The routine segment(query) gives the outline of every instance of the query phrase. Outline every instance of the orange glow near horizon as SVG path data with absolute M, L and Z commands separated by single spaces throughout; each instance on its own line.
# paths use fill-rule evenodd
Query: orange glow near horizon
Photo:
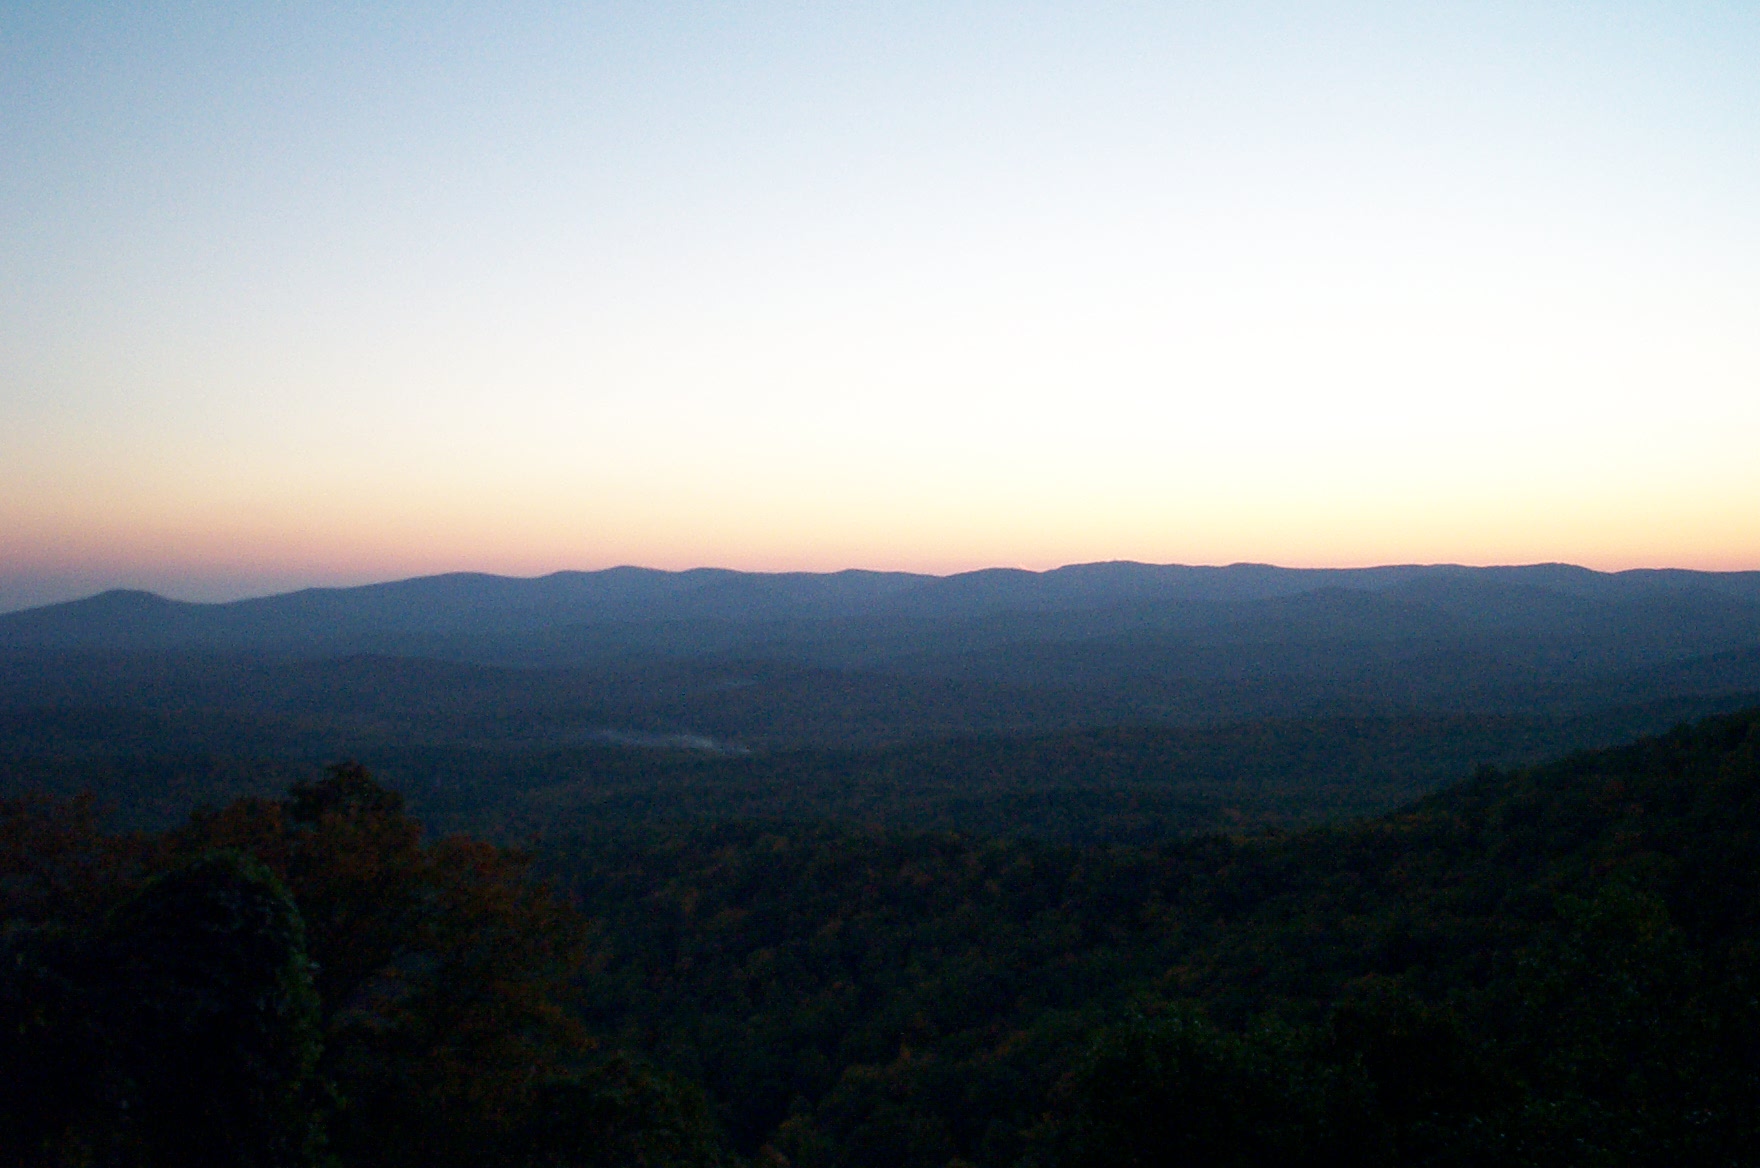
M 651 5 L 412 9 L 393 20 L 344 8 L 258 6 L 207 24 L 151 9 L 76 15 L 72 6 L 0 6 L 0 42 L 16 46 L 0 88 L 0 259 L 0 609 L 126 584 L 202 599 L 464 570 L 526 575 L 627 564 L 767 570 L 1044 568 L 1096 560 L 1332 566 L 1441 562 L 1760 570 L 1760 70 L 1760 13 L 1704 7 L 1612 21 L 1585 5 L 1468 6 L 1362 18 L 1320 5 L 1034 8 L 978 3 L 951 17 L 931 8 L 736 6 L 699 28 Z
M 226 599 L 315 585 L 340 586 L 459 571 L 525 576 L 628 565 L 674 570 L 707 567 L 766 572 L 866 569 L 945 574 L 991 567 L 1038 569 L 1105 560 L 1192 564 L 1271 563 L 1289 567 L 1337 568 L 1399 563 L 1505 564 L 1567 562 L 1603 571 L 1666 567 L 1718 571 L 1760 570 L 1760 524 L 1739 506 L 1700 515 L 1635 504 L 1599 511 L 1586 506 L 1517 523 L 1469 505 L 1384 506 L 1351 524 L 1319 505 L 1301 509 L 1264 502 L 1182 514 L 1111 516 L 1083 525 L 1079 500 L 1063 512 L 985 513 L 975 507 L 926 515 L 894 510 L 860 515 L 861 523 L 814 525 L 808 506 L 790 514 L 682 508 L 572 520 L 530 511 L 361 508 L 325 516 L 316 511 L 231 508 L 192 513 L 129 514 L 109 524 L 12 526 L 4 540 L 5 577 L 60 578 L 105 586 L 140 586 L 187 599 Z

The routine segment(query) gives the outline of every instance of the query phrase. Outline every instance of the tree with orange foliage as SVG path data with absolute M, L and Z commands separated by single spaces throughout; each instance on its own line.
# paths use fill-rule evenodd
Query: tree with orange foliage
M 461 836 L 424 844 L 419 824 L 405 813 L 401 796 L 379 785 L 358 764 L 341 764 L 317 782 L 296 786 L 284 801 L 243 800 L 217 813 L 197 815 L 167 841 L 173 854 L 191 855 L 226 847 L 253 854 L 285 880 L 304 916 L 323 1012 L 324 1054 L 319 1068 L 335 1083 L 342 1102 L 331 1124 L 333 1144 L 350 1164 L 482 1163 L 520 1122 L 537 1086 L 564 1078 L 590 1045 L 568 1008 L 572 977 L 586 954 L 584 921 L 528 875 L 528 856 Z
M 342 764 L 281 800 L 243 799 L 159 836 L 107 836 L 90 802 L 11 801 L 0 807 L 0 1075 L 19 1087 L 0 1100 L 0 1161 L 52 1166 L 159 1162 L 191 1124 L 177 1122 L 179 1101 L 225 1100 L 236 1086 L 261 1114 L 224 1103 L 229 1131 L 276 1131 L 287 1156 L 265 1158 L 266 1138 L 207 1143 L 205 1164 L 270 1165 L 314 1149 L 327 1128 L 328 1151 L 349 1168 L 519 1168 L 597 1164 L 707 1165 L 719 1161 L 719 1145 L 700 1093 L 620 1057 L 598 1058 L 570 1008 L 574 977 L 587 953 L 585 920 L 530 876 L 527 855 L 461 836 L 427 842 L 400 798 L 355 764 Z M 287 1031 L 307 1053 L 264 1080 L 270 1037 L 259 1016 L 216 997 L 215 986 L 283 985 L 296 966 L 314 996 L 310 1019 Z M 279 958 L 249 930 L 215 930 L 215 906 L 252 892 L 295 945 Z M 156 1060 L 135 1018 L 160 1018 L 166 1034 L 200 1033 L 211 1058 Z M 230 872 L 241 892 L 213 884 Z

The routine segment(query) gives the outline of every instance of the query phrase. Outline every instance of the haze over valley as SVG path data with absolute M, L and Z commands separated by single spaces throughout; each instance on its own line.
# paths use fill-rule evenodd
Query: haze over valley
M 254 771 L 263 785 L 343 756 L 366 761 L 432 810 L 499 803 L 524 825 L 555 828 L 569 816 L 792 816 L 926 828 L 1013 829 L 1066 838 L 1305 824 L 1390 808 L 1485 763 L 1511 763 L 1665 728 L 1686 717 L 1737 707 L 1760 692 L 1760 573 L 1594 572 L 1562 565 L 1298 570 L 1250 564 L 1211 569 L 1107 562 L 1042 572 L 766 574 L 618 569 L 526 579 L 459 575 L 199 605 L 127 591 L 0 616 L 0 699 L 18 789 L 45 782 L 69 791 L 140 764 L 184 775 L 178 798 L 122 797 L 162 817 L 188 811 L 208 774 L 217 798 Z
M 0 3 L 0 1165 L 39 1168 L 1760 1168 L 1760 6 L 1684 0 L 1178 3 L 276 5 Z

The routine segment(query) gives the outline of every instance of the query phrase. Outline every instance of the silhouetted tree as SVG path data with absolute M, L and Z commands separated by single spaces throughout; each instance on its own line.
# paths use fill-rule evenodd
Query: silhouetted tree
M 319 1054 L 318 1009 L 300 914 L 280 882 L 262 864 L 236 853 L 220 851 L 164 874 L 119 907 L 93 951 L 107 978 L 107 1021 L 112 1037 L 124 1147 L 130 1164 L 228 1168 L 281 1168 L 313 1163 L 319 1140 L 314 1074 Z
M 539 1087 L 565 1079 L 589 1043 L 568 1007 L 572 976 L 585 956 L 583 920 L 528 876 L 529 860 L 520 853 L 458 836 L 427 843 L 397 794 L 384 788 L 357 764 L 341 764 L 316 782 L 296 786 L 285 801 L 241 800 L 221 811 L 197 816 L 172 838 L 174 849 L 192 853 L 226 846 L 254 854 L 284 877 L 305 916 L 323 1007 L 324 1073 L 334 1081 L 344 1104 L 331 1123 L 332 1144 L 350 1165 L 492 1164 Z

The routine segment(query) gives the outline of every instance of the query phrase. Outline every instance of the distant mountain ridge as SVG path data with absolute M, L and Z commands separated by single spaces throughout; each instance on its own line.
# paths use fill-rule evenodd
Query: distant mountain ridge
M 870 572 L 768 574 L 624 568 L 523 579 L 457 573 L 347 589 L 316 589 L 223 604 L 191 604 L 125 591 L 0 616 L 0 710 L 229 711 L 246 729 L 261 718 L 298 720 L 339 745 L 369 724 L 408 743 L 548 743 L 610 733 L 656 742 L 703 736 L 739 749 L 868 746 L 969 735 L 1023 735 L 1122 725 L 1196 726 L 1274 718 L 1511 714 L 1569 718 L 1610 707 L 1670 708 L 1690 717 L 1760 692 L 1760 573 L 1640 571 L 1609 574 L 1558 564 L 1497 568 L 1410 565 L 1338 570 L 1093 563 L 1039 573 L 998 568 L 946 577 Z
M 1063 618 L 1078 638 L 1151 626 L 1214 628 L 1265 617 L 1251 605 L 1331 591 L 1371 596 L 1486 629 L 1565 631 L 1638 617 L 1687 627 L 1760 618 L 1760 572 L 1649 570 L 1603 573 L 1563 564 L 1479 568 L 1407 565 L 1354 569 L 1291 569 L 1258 564 L 1201 567 L 1104 561 L 1049 570 L 989 569 L 947 576 L 853 570 L 831 573 L 751 573 L 709 568 L 678 572 L 626 567 L 525 578 L 456 573 L 346 588 L 318 588 L 224 603 L 185 603 L 138 591 L 111 591 L 80 600 L 0 614 L 0 647 L 138 651 L 207 650 L 331 655 L 338 652 L 433 651 L 466 659 L 506 660 L 511 640 L 619 626 L 772 626 L 797 642 L 804 626 L 829 622 L 872 631 L 1013 617 Z M 1740 647 L 1739 638 L 1701 647 L 1702 652 Z
M 174 816 L 217 793 L 261 793 L 335 758 L 361 758 L 438 807 L 494 802 L 516 817 L 656 818 L 702 814 L 816 816 L 990 831 L 1027 830 L 1066 839 L 1140 839 L 1231 822 L 1276 822 L 1377 809 L 1468 772 L 1475 761 L 1526 761 L 1542 749 L 1604 745 L 1692 718 L 1760 703 L 1760 573 L 1648 571 L 1606 574 L 1561 564 L 1489 569 L 1414 565 L 1335 570 L 1097 563 L 1036 573 L 1002 568 L 947 577 L 867 572 L 777 574 L 623 569 L 522 579 L 460 574 L 215 604 L 185 604 L 142 592 L 118 592 L 0 616 L 0 791 L 97 789 L 123 805 Z

